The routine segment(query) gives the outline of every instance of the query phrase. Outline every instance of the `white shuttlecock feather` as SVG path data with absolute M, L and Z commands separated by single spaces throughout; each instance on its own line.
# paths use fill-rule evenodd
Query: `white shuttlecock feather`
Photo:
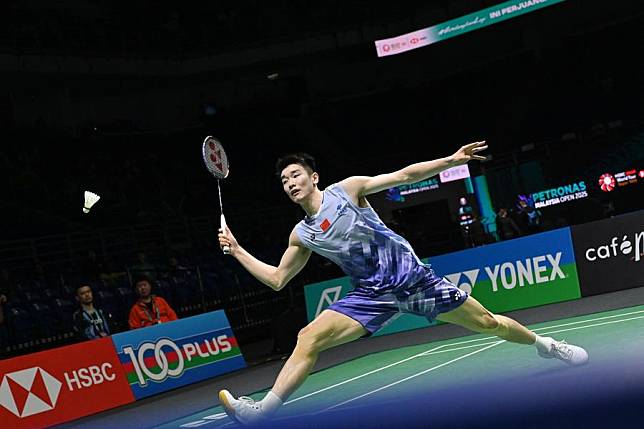
M 100 196 L 94 193 L 89 191 L 85 191 L 84 194 L 84 203 L 83 212 L 88 214 L 90 210 L 93 206 L 100 198 Z

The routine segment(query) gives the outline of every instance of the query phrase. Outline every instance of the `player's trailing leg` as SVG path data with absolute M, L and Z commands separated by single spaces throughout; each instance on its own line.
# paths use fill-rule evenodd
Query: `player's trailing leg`
M 588 361 L 588 354 L 582 347 L 568 344 L 564 341 L 557 341 L 549 337 L 541 337 L 514 320 L 505 316 L 493 314 L 483 307 L 480 303 L 470 296 L 466 300 L 464 304 L 454 310 L 439 315 L 437 319 L 462 326 L 475 332 L 494 335 L 511 342 L 535 346 L 539 356 L 546 358 L 556 358 L 572 365 L 582 365 Z

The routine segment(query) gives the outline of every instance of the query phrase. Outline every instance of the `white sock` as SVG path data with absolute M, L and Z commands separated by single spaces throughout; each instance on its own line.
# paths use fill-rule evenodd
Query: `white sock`
M 550 351 L 550 347 L 553 340 L 552 338 L 548 337 L 542 337 L 538 335 L 535 334 L 536 338 L 534 344 L 537 349 L 543 352 L 547 352 Z
M 277 411 L 277 409 L 283 405 L 283 401 L 274 393 L 270 390 L 268 393 L 260 402 L 262 409 L 265 413 L 270 415 Z

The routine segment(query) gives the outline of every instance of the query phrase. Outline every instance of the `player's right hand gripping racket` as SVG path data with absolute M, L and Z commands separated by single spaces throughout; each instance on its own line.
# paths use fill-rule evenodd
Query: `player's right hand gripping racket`
M 223 211 L 222 197 L 221 196 L 220 180 L 226 178 L 229 172 L 229 165 L 227 156 L 220 142 L 212 136 L 209 136 L 204 139 L 202 150 L 203 159 L 208 170 L 217 180 L 220 208 L 221 212 L 220 221 L 220 227 L 224 233 L 226 228 L 226 223 Z M 228 246 L 223 246 L 223 254 L 229 254 L 230 250 Z

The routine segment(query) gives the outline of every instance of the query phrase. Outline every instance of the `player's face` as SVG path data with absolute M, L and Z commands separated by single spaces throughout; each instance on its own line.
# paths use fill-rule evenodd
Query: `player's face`
M 302 166 L 298 164 L 290 164 L 282 171 L 281 176 L 282 185 L 284 190 L 292 201 L 299 203 L 313 192 L 316 186 L 318 179 L 317 173 L 309 174 L 307 170 Z

